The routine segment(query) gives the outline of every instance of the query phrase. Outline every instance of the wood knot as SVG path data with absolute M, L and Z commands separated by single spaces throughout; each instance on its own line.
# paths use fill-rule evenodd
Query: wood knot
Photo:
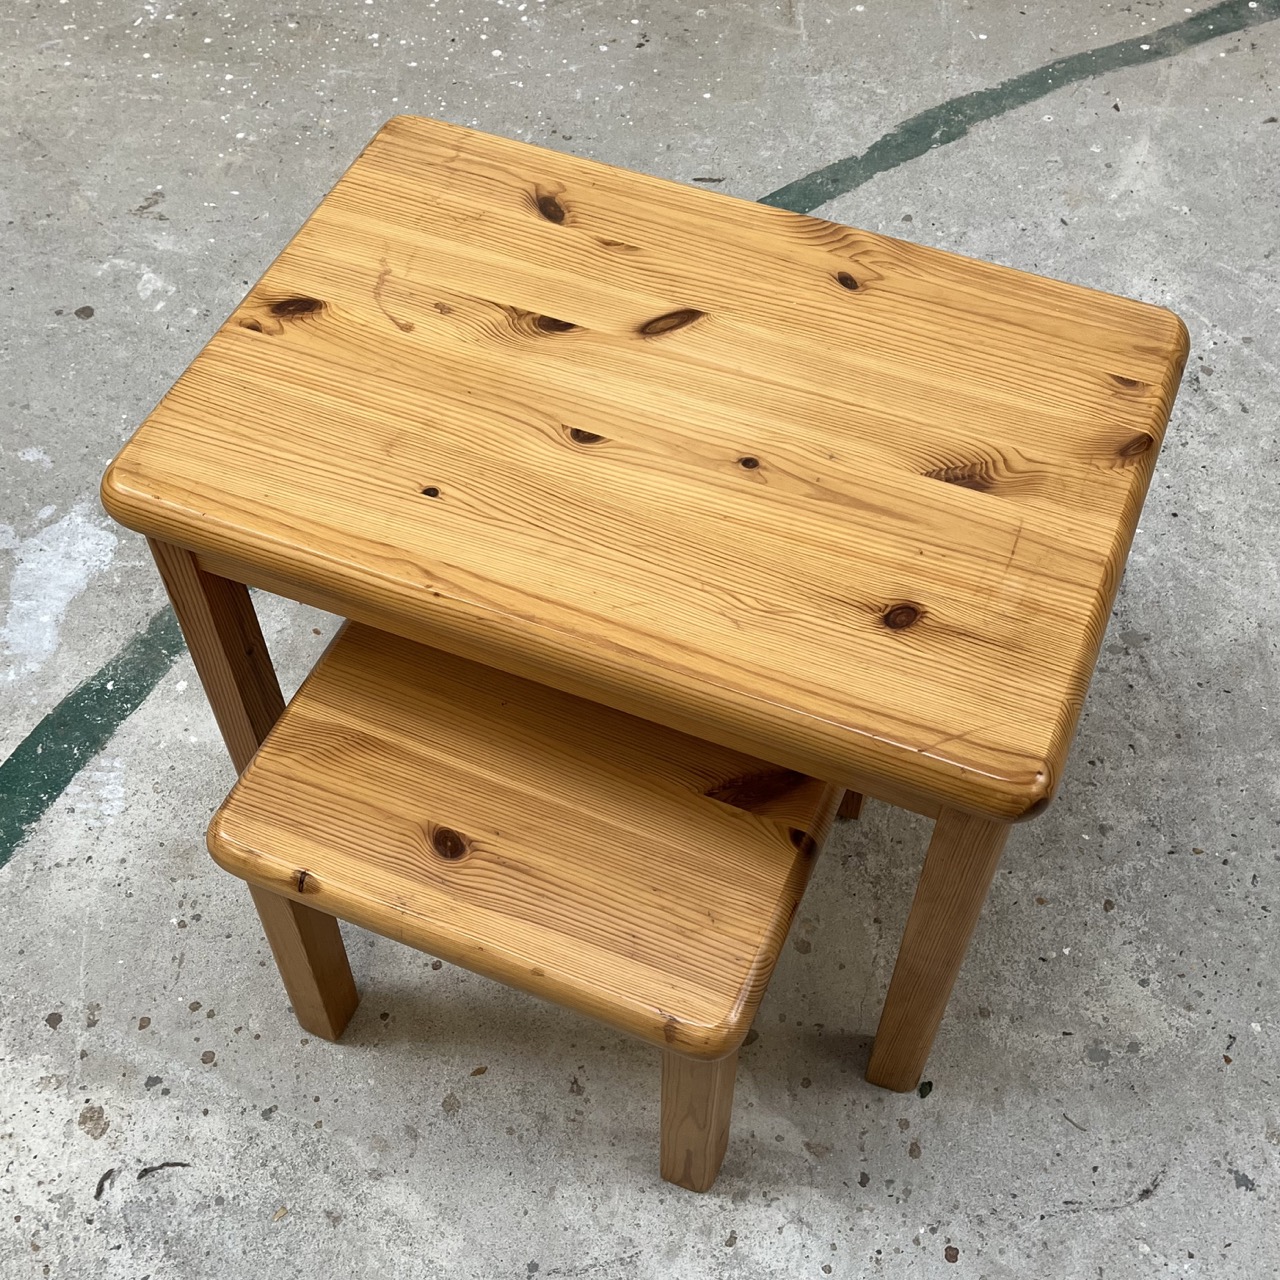
M 239 327 L 246 330 L 258 333 L 264 332 L 261 322 L 255 318 L 242 319 L 239 323 Z
M 272 303 L 270 309 L 273 315 L 289 318 L 312 314 L 323 310 L 325 305 L 323 301 L 310 296 L 295 296 L 282 299 Z
M 604 441 L 604 436 L 578 428 L 571 428 L 568 433 L 571 440 L 575 443 L 581 445 L 593 445 Z
M 1145 387 L 1147 384 L 1140 380 L 1118 374 L 1113 373 L 1109 375 L 1117 386 L 1127 389 L 1136 389 Z
M 810 834 L 802 829 L 793 827 L 788 829 L 788 836 L 793 847 L 805 857 L 811 857 L 816 853 L 817 847 L 816 842 Z
M 707 797 L 736 808 L 753 811 L 763 808 L 800 787 L 807 781 L 806 775 L 793 770 L 781 769 L 769 769 L 733 777 L 710 788 L 704 793 Z
M 641 336 L 649 337 L 661 335 L 688 326 L 708 313 L 692 308 L 684 308 L 658 316 L 640 325 L 637 331 Z
M 1052 796 L 1048 795 L 1044 795 L 1032 803 L 1021 816 L 1021 820 L 1027 820 L 1037 816 L 1045 810 L 1051 802 Z M 1044 775 L 1037 775 L 1038 778 Z
M 543 218 L 558 225 L 564 223 L 566 216 L 566 211 L 556 194 L 540 189 L 536 192 L 535 200 L 538 211 Z
M 562 333 L 572 331 L 580 327 L 570 322 L 546 315 L 539 315 L 534 318 L 533 324 L 536 329 L 545 333 Z
M 988 492 L 993 489 L 994 483 L 985 460 L 965 463 L 952 464 L 924 472 L 926 477 L 980 492 Z
M 1117 449 L 1117 456 L 1123 459 L 1132 459 L 1142 456 L 1155 446 L 1156 442 L 1154 437 L 1145 432 L 1138 432 Z
M 306 869 L 298 869 L 295 874 L 293 889 L 299 894 L 314 893 L 319 891 L 319 886 L 313 876 Z
M 737 462 L 739 466 L 745 469 L 750 470 L 758 469 L 760 465 L 759 459 L 754 456 L 748 455 L 739 458 Z
M 846 271 L 842 271 L 835 274 L 835 280 L 841 287 L 849 291 L 857 291 L 859 288 L 859 283 L 853 275 Z
M 434 826 L 430 833 L 430 842 L 433 849 L 440 857 L 451 861 L 461 859 L 469 852 L 471 845 L 465 836 L 453 829 L 443 826 Z
M 923 614 L 920 607 L 907 601 L 889 606 L 880 617 L 886 627 L 897 630 L 907 628 L 915 624 Z
M 438 498 L 441 492 L 438 486 L 433 485 L 429 485 L 424 487 L 420 490 L 421 494 L 430 498 Z

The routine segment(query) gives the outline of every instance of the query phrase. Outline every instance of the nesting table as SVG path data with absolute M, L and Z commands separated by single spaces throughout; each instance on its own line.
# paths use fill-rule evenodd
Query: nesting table
M 916 1086 L 1011 824 L 1042 812 L 1058 784 L 1187 354 L 1186 328 L 1170 311 L 428 120 L 397 117 L 382 129 L 121 452 L 104 479 L 103 501 L 114 518 L 147 535 L 234 762 L 243 770 L 284 706 L 246 589 L 254 586 L 844 788 L 927 815 L 936 821 L 866 1075 L 897 1091 Z M 322 1023 L 348 969 L 335 921 L 286 885 L 253 894 L 291 993 Z

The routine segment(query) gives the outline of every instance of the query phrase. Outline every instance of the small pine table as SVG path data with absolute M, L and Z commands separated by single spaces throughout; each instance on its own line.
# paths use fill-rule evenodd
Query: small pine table
M 936 819 L 866 1077 L 897 1091 L 916 1086 L 1011 824 L 1045 809 L 1060 777 L 1188 351 L 1186 329 L 1170 311 L 424 119 L 400 117 L 382 129 L 120 453 L 103 480 L 103 501 L 116 520 L 147 535 L 234 762 L 243 770 L 283 707 L 246 586 L 265 589 L 842 786 L 908 808 Z M 276 953 L 295 956 L 299 980 L 320 986 L 347 965 L 334 920 L 283 894 L 260 912 Z

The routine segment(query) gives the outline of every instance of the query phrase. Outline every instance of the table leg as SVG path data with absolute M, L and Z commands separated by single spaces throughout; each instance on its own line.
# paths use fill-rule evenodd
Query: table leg
M 945 809 L 939 814 L 906 926 L 866 1074 L 868 1082 L 902 1093 L 913 1089 L 918 1084 L 1006 840 L 1009 825 Z
M 172 544 L 149 539 L 150 546 L 220 730 L 237 771 L 243 771 L 283 709 L 284 702 L 246 586 L 202 571 L 189 551 Z M 266 890 L 252 890 L 262 924 L 298 1019 L 306 1030 L 329 1039 L 337 1039 L 359 1000 L 335 918 Z
M 668 1181 L 699 1193 L 710 1188 L 719 1171 L 728 1142 L 738 1055 L 737 1050 L 721 1060 L 700 1060 L 664 1050 L 662 1056 L 661 1087 L 661 1176 Z
M 839 806 L 837 818 L 851 820 L 859 818 L 863 802 L 863 795 L 855 791 L 846 790 Z

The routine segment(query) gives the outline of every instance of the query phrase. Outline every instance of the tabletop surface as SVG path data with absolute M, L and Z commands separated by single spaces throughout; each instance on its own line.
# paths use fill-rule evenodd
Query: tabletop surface
M 1187 354 L 1186 328 L 1166 310 L 428 120 L 389 121 L 126 446 L 104 479 L 104 503 L 124 524 L 239 569 L 245 579 L 834 781 L 887 786 L 992 817 L 1019 819 L 1044 807 L 1060 775 Z

